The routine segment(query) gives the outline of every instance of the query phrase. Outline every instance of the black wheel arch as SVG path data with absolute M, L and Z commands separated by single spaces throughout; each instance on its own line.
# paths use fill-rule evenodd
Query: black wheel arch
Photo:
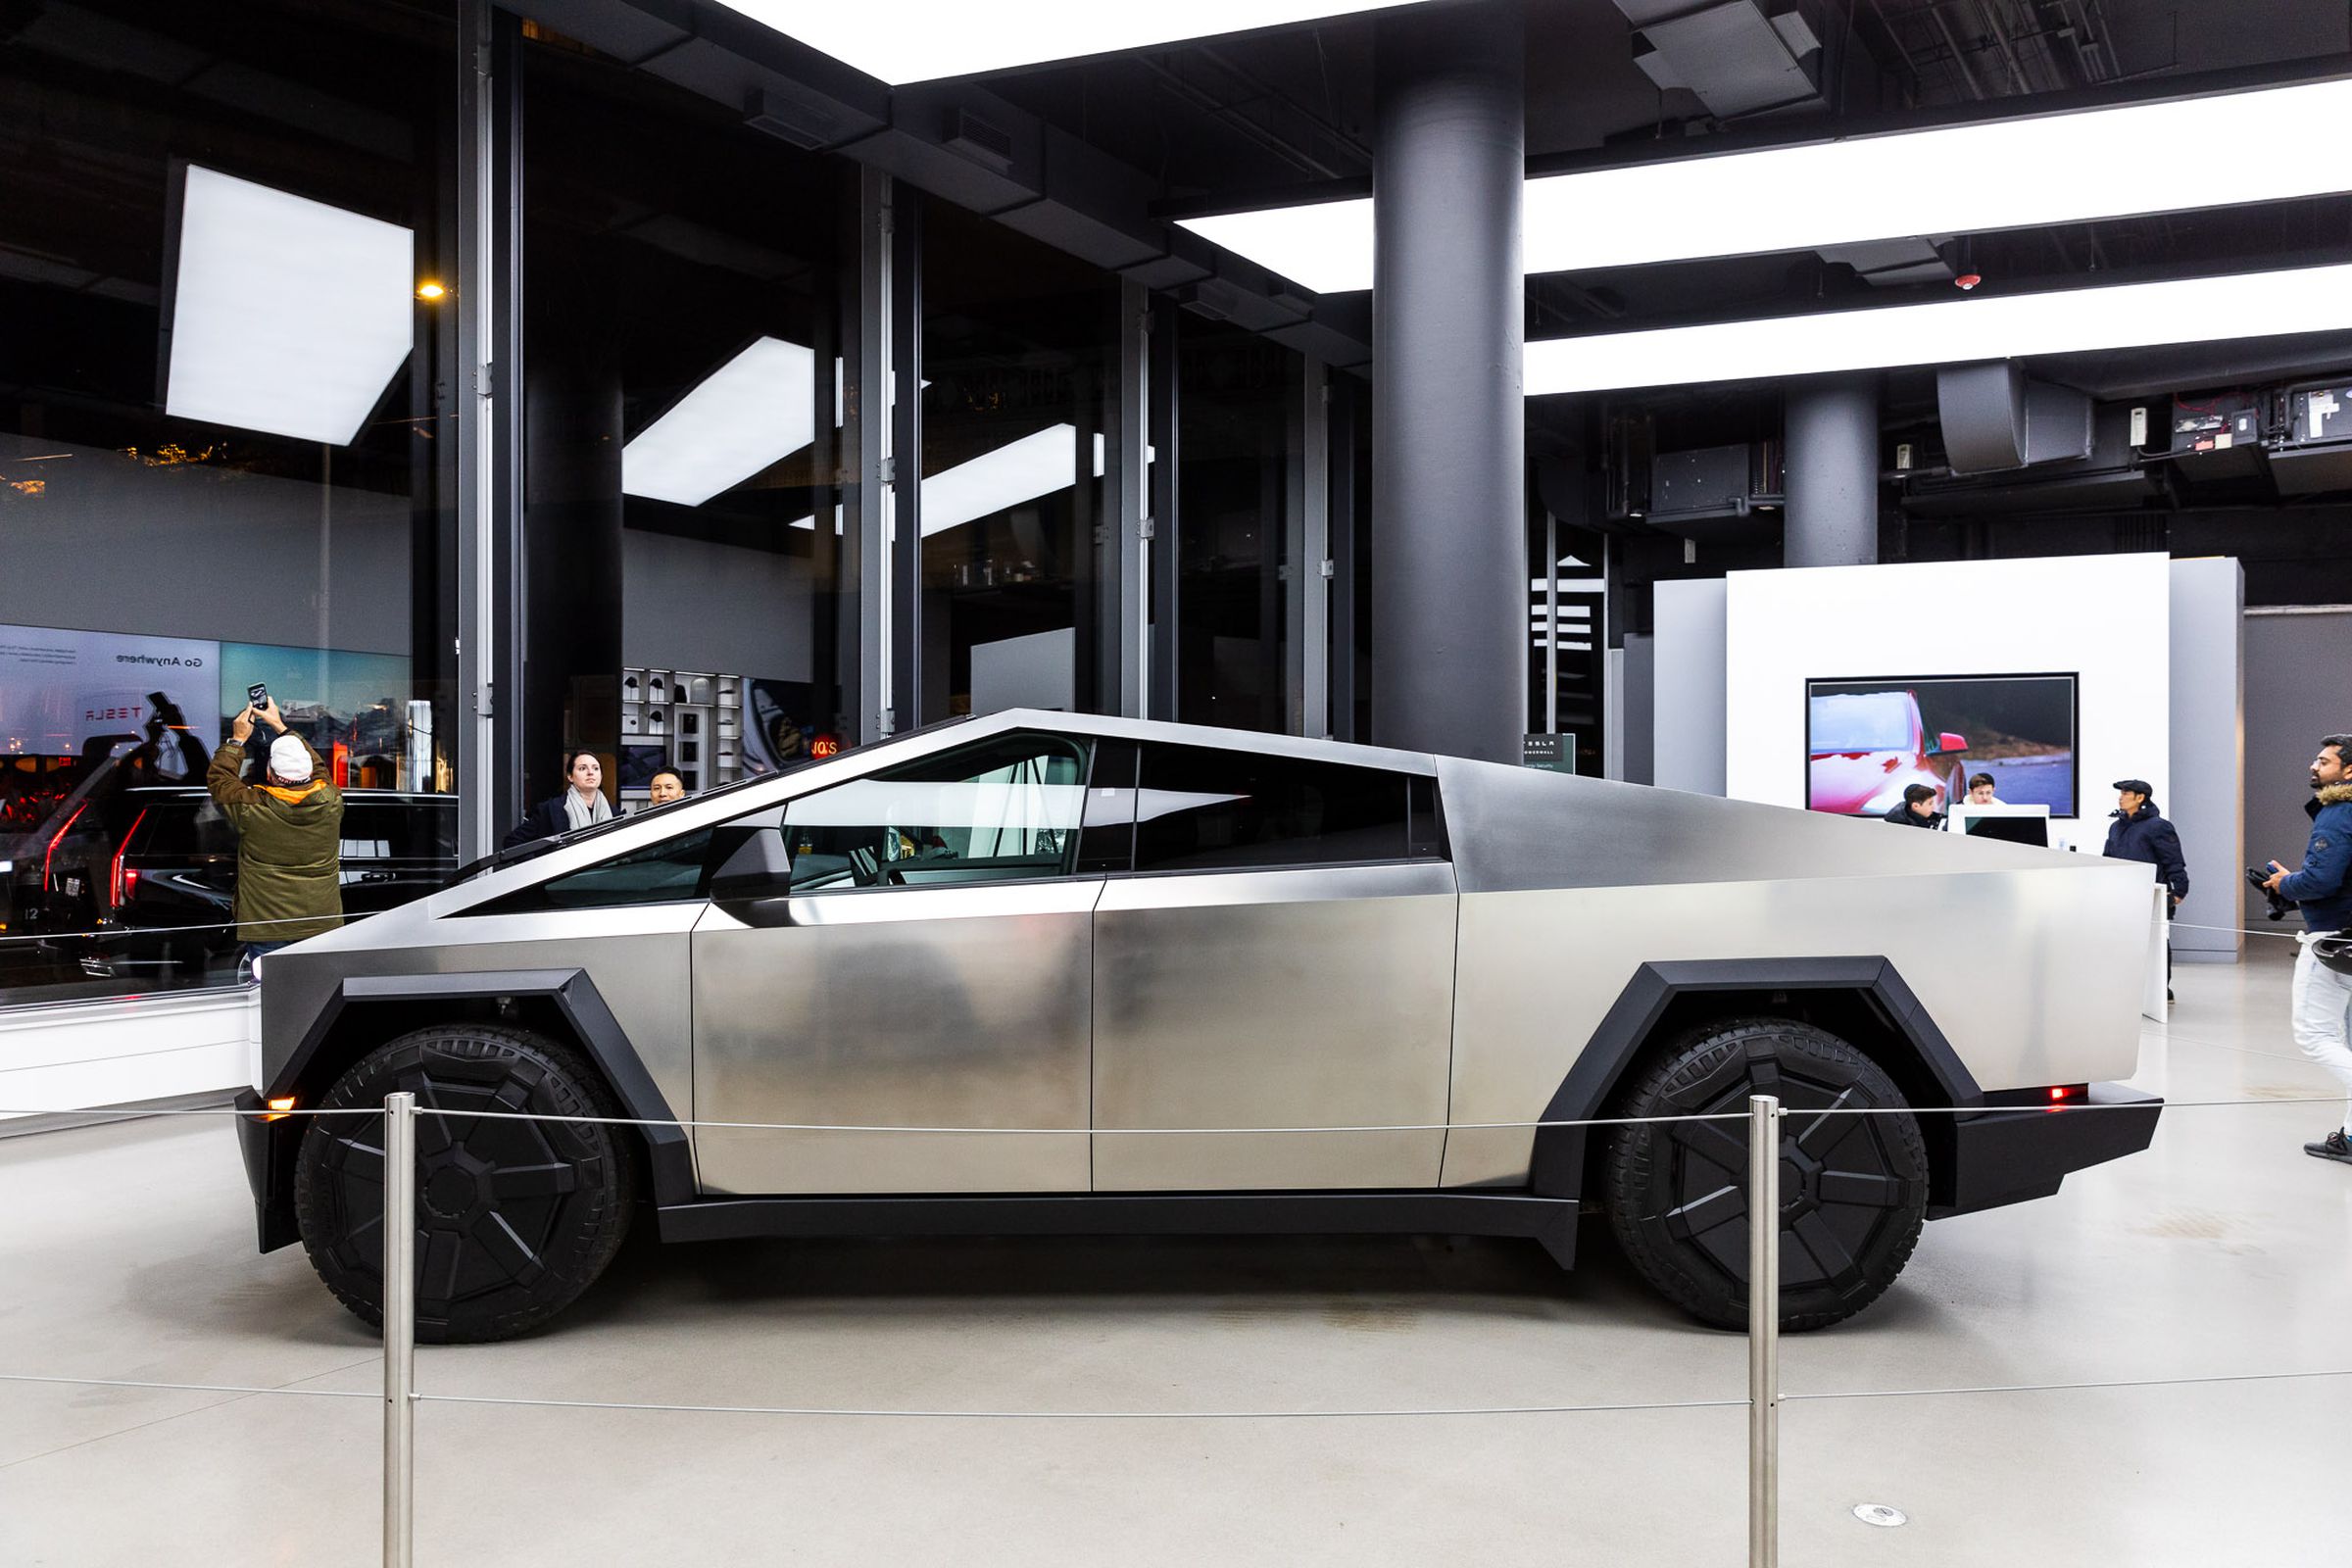
M 345 977 L 337 985 L 266 1090 L 264 1099 L 293 1095 L 299 1103 L 314 1103 L 335 1078 L 376 1046 L 416 1028 L 460 1020 L 494 1021 L 532 1031 L 576 1049 L 588 1061 L 627 1117 L 657 1124 L 672 1122 L 676 1115 L 590 976 L 579 967 L 473 973 Z M 684 1129 L 674 1124 L 627 1127 L 640 1144 L 651 1197 L 659 1204 L 688 1201 L 696 1195 L 691 1151 Z M 271 1192 L 260 1196 L 266 1212 L 282 1205 L 291 1213 L 291 1160 L 271 1169 Z
M 1886 1071 L 1913 1106 L 1981 1106 L 1985 1095 L 1892 963 L 1881 955 L 1844 956 L 1664 960 L 1642 963 L 1602 1019 L 1542 1115 L 1544 1122 L 1602 1117 L 1642 1063 L 1693 1026 L 1741 1016 L 1776 1016 L 1814 1024 L 1849 1042 Z M 1530 1190 L 1546 1197 L 1579 1198 L 1598 1191 L 1602 1141 L 1586 1128 L 1544 1127 L 1536 1132 L 1530 1171 Z M 1949 1204 L 1956 1187 L 1957 1152 L 1952 1117 L 1918 1117 L 1931 1164 L 1931 1204 Z

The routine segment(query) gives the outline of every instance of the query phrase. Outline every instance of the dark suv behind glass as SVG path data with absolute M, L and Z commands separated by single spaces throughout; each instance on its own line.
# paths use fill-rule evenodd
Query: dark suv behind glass
M 122 789 L 90 802 L 70 835 L 61 835 L 61 854 L 49 858 L 49 883 L 15 888 L 16 932 L 47 938 L 39 944 L 44 973 L 14 973 L 0 1003 L 236 983 L 242 947 L 232 926 L 238 836 L 202 787 L 147 787 Z M 457 867 L 457 804 L 455 796 L 348 789 L 341 832 L 342 897 L 346 916 L 375 913 L 446 886 Z M 62 840 L 71 836 L 80 848 L 66 853 Z

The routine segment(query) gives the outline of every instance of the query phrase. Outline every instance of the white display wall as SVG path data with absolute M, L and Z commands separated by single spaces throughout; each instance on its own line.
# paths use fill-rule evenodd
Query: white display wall
M 2173 926 L 2175 956 L 2230 961 L 2242 950 L 2239 867 L 2245 862 L 2242 571 L 2230 558 L 2176 561 L 2150 554 L 1754 571 L 1655 586 L 1654 779 L 1657 786 L 1802 807 L 1807 778 L 1806 682 L 2069 672 L 2078 678 L 2077 818 L 2052 831 L 2094 855 L 2103 847 L 2116 778 L 2146 777 L 2180 835 L 2193 888 Z
M 2082 821 L 2054 829 L 2069 841 L 2102 843 L 2113 779 L 2140 776 L 2153 784 L 2159 804 L 2168 799 L 2170 780 L 2170 558 L 2146 554 L 1809 568 L 1731 573 L 1726 582 L 1726 791 L 1731 797 L 1792 807 L 1805 805 L 1807 681 L 2058 673 L 2077 677 L 2076 791 Z

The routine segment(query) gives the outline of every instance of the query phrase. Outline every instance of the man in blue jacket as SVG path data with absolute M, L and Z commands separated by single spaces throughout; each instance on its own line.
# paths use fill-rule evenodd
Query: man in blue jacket
M 2103 850 L 2105 858 L 2137 860 L 2153 864 L 2156 881 L 2168 888 L 2167 920 L 2188 893 L 2189 881 L 2177 830 L 2159 811 L 2152 798 L 2152 785 L 2142 778 L 2117 780 L 2113 786 L 2118 792 L 2118 808 Z M 2172 957 L 2168 936 L 2166 956 L 2169 1003 L 2171 996 Z
M 2301 865 L 2291 871 L 2273 859 L 2265 887 L 2298 904 L 2308 929 L 2297 937 L 2299 948 L 2292 988 L 2292 1028 L 2299 1049 L 2346 1088 L 2347 1102 L 2343 1124 L 2321 1141 L 2303 1146 L 2315 1156 L 2352 1163 L 2352 978 L 2317 961 L 2312 945 L 2317 938 L 2352 925 L 2352 735 L 2325 736 L 2309 771 L 2314 798 L 2305 806 L 2314 822 Z

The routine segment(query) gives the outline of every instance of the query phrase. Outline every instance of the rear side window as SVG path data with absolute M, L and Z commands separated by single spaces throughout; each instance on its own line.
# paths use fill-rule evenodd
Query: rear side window
M 1147 745 L 1142 752 L 1135 864 L 1138 871 L 1263 868 L 1407 858 L 1413 853 L 1407 830 L 1412 805 L 1408 776 L 1381 769 L 1203 748 Z
M 134 796 L 129 804 L 134 830 L 127 850 L 135 856 L 173 858 L 232 855 L 236 854 L 235 832 L 210 797 L 171 797 L 144 801 Z
M 347 797 L 341 827 L 342 853 L 347 858 L 441 860 L 454 861 L 456 855 L 456 810 L 421 801 L 353 800 Z

